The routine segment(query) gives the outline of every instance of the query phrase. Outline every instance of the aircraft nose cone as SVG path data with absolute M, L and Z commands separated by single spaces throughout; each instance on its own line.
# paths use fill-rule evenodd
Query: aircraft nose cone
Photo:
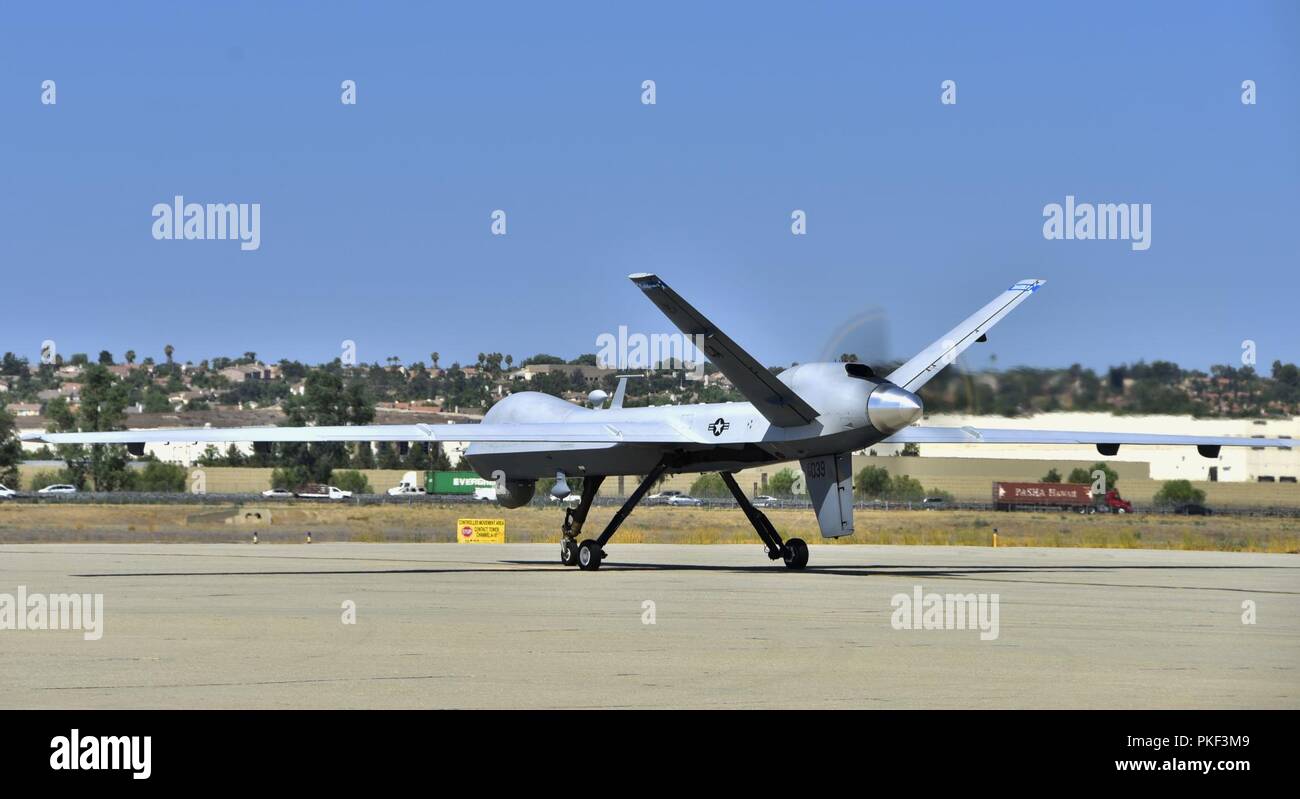
M 924 405 L 916 394 L 891 384 L 882 384 L 873 391 L 868 400 L 867 414 L 872 426 L 881 432 L 892 433 L 907 427 L 921 417 Z

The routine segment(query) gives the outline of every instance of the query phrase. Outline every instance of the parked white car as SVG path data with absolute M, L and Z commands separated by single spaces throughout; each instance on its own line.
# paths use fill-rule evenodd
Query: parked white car
M 350 491 L 346 491 L 334 486 L 320 485 L 304 486 L 297 494 L 298 497 L 305 498 L 320 498 L 334 500 L 339 500 L 351 498 L 354 494 Z
M 68 494 L 77 493 L 77 488 L 69 484 L 53 484 L 40 489 L 37 493 L 42 494 Z
M 10 489 L 2 484 L 0 484 L 0 498 L 7 498 L 11 497 L 16 496 L 17 492 L 12 489 Z
M 671 506 L 699 506 L 703 504 L 701 499 L 695 498 L 682 494 L 678 494 L 667 499 L 667 504 Z
M 295 495 L 292 491 L 282 488 L 274 488 L 261 492 L 261 496 L 269 498 L 291 498 Z

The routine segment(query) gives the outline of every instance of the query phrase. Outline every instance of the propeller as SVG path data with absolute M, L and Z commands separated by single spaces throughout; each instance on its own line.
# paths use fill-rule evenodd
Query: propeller
M 884 377 L 903 361 L 891 351 L 890 321 L 886 310 L 879 306 L 870 306 L 838 325 L 821 349 L 818 361 L 840 361 L 846 356 L 871 367 L 875 374 Z M 947 367 L 945 371 L 928 386 L 929 392 L 922 390 L 922 394 L 953 391 L 953 412 L 969 416 L 979 414 L 975 379 L 972 371 L 973 357 L 987 357 L 988 349 L 980 347 L 970 349 Z M 987 337 L 981 337 L 980 342 L 987 341 Z

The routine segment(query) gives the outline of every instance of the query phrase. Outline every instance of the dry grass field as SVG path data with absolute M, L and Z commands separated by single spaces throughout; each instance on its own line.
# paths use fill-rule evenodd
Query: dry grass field
M 993 481 L 1037 481 L 1051 467 L 1064 474 L 1077 467 L 1088 469 L 1097 460 L 1053 461 L 923 457 L 854 457 L 854 474 L 868 464 L 884 468 L 894 476 L 907 475 L 919 480 L 927 489 L 947 491 L 960 502 L 986 502 L 990 500 Z M 1300 483 L 1195 482 L 1194 486 L 1206 492 L 1207 503 L 1214 507 L 1300 507 Z M 206 491 L 210 493 L 258 493 L 270 487 L 272 470 L 268 468 L 236 467 L 211 467 L 204 470 Z M 1139 504 L 1149 504 L 1164 481 L 1148 479 L 1149 465 L 1145 463 L 1113 461 L 1108 464 L 1121 476 L 1117 487 L 1125 497 Z M 784 468 L 798 469 L 798 464 L 781 464 L 744 470 L 737 474 L 738 483 L 751 495 L 767 493 L 766 482 Z M 362 470 L 376 493 L 398 484 L 406 470 L 377 470 Z M 635 487 L 636 479 L 629 477 L 620 482 L 618 478 L 609 478 L 602 486 L 601 495 L 609 498 L 626 496 Z M 658 488 L 689 492 L 698 475 L 683 473 L 668 476 Z M 34 474 L 49 467 L 21 466 L 22 487 L 29 487 Z
M 467 505 L 358 506 L 296 502 L 237 506 L 0 504 L 0 543 L 39 542 L 249 542 L 255 530 L 263 542 L 303 541 L 310 530 L 314 541 L 403 542 L 448 542 L 454 539 L 457 519 L 471 515 L 506 519 L 509 542 L 556 542 L 564 512 L 558 508 L 525 508 L 513 510 Z M 996 529 L 1000 546 L 1042 546 L 1171 549 L 1300 553 L 1300 520 L 1262 517 L 1183 517 L 1139 514 L 1122 516 L 1024 512 L 859 510 L 856 515 L 857 534 L 840 541 L 861 544 L 990 546 Z M 757 538 L 738 509 L 705 509 L 654 506 L 638 508 L 618 532 L 615 543 L 729 543 L 757 545 Z M 812 513 L 804 508 L 766 511 L 783 536 L 799 536 L 813 544 L 822 543 Z M 597 535 L 615 508 L 595 507 L 587 524 L 590 537 Z

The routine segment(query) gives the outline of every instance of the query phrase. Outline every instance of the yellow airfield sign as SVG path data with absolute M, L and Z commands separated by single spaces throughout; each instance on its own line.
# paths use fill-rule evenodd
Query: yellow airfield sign
M 465 543 L 505 543 L 505 519 L 477 519 L 471 518 L 469 519 L 458 519 L 456 537 L 458 542 Z

